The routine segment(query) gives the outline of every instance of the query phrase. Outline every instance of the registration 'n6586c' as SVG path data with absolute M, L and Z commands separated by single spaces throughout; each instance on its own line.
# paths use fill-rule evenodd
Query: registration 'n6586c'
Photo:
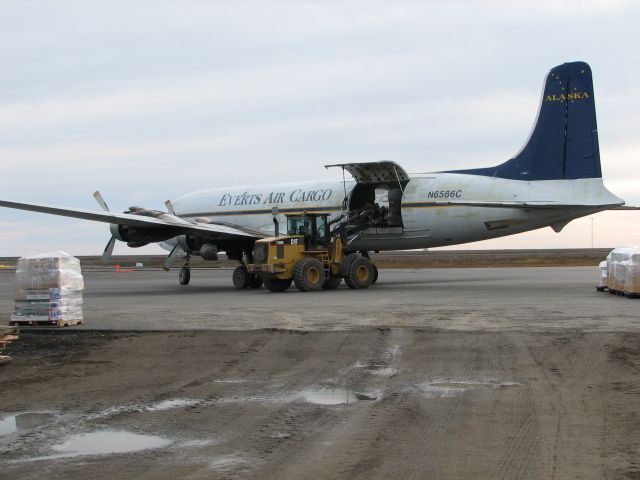
M 458 190 L 452 189 L 454 190 L 445 190 L 429 191 L 427 194 L 427 198 L 432 199 L 461 198 L 463 190 L 459 189 Z

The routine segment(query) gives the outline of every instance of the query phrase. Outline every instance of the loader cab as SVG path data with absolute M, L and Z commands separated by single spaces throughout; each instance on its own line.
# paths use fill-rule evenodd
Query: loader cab
M 325 249 L 329 246 L 330 240 L 330 233 L 328 217 L 329 213 L 306 213 L 287 216 L 287 235 L 300 235 L 304 236 L 305 248 L 307 250 Z

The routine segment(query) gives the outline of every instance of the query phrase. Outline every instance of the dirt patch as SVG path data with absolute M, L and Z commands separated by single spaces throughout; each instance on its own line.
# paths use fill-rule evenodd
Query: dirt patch
M 459 332 L 404 328 L 364 328 L 349 331 L 300 332 L 277 329 L 248 331 L 100 332 L 56 331 L 22 332 L 20 340 L 10 347 L 15 361 L 0 368 L 0 415 L 8 421 L 12 418 L 46 418 L 46 422 L 26 424 L 0 437 L 2 473 L 9 478 L 98 478 L 280 478 L 516 478 L 523 475 L 532 478 L 633 478 L 636 473 L 637 432 L 640 428 L 639 333 L 597 333 Z M 93 439 L 119 439 L 115 448 L 93 450 L 85 444 Z

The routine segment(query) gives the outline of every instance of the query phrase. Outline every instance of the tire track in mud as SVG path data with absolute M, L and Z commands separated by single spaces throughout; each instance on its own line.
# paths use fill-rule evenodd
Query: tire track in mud
M 218 409 L 220 414 L 228 420 L 219 435 L 218 451 L 232 451 L 248 460 L 243 465 L 239 465 L 236 472 L 243 478 L 254 475 L 258 478 L 265 478 L 284 464 L 289 463 L 291 457 L 317 440 L 318 433 L 322 431 L 328 412 L 325 407 L 305 403 L 298 395 L 305 387 L 326 381 L 327 376 L 334 376 L 336 370 L 346 365 L 333 365 L 332 354 L 337 358 L 349 358 L 348 352 L 344 354 L 344 349 L 354 345 L 361 345 L 363 334 L 355 331 L 339 335 L 323 335 L 304 337 L 304 341 L 297 342 L 295 338 L 283 337 L 275 351 L 264 352 L 272 357 L 293 356 L 291 362 L 282 362 L 280 358 L 273 362 L 273 358 L 255 359 L 264 363 L 260 370 L 264 374 L 266 365 L 273 364 L 259 384 L 248 388 L 259 389 L 265 401 L 254 400 L 238 395 L 238 401 L 221 404 Z M 232 476 L 234 472 L 232 468 L 225 470 L 225 475 Z M 326 351 L 336 352 L 327 356 Z M 237 363 L 233 371 L 238 370 Z
M 579 346 L 577 354 L 575 355 L 567 372 L 566 377 L 564 382 L 569 385 L 576 386 L 583 383 L 587 375 L 592 369 L 594 358 L 602 348 L 604 342 L 604 338 L 602 334 L 585 333 Z
M 308 435 L 302 442 L 297 442 L 270 459 L 270 464 L 260 469 L 256 478 L 327 478 L 347 476 L 361 460 L 380 427 L 380 417 L 384 417 L 378 410 L 385 401 L 384 393 L 392 376 L 382 376 L 371 373 L 371 367 L 399 368 L 402 348 L 406 335 L 404 331 L 391 329 L 380 329 L 371 353 L 366 355 L 367 360 L 359 365 L 341 369 L 337 373 L 342 379 L 336 383 L 365 387 L 373 383 L 383 397 L 372 401 L 360 401 L 352 405 L 318 406 L 310 407 L 319 415 L 317 420 L 327 421 L 325 426 L 314 425 L 313 435 Z M 310 409 L 309 405 L 302 405 L 305 410 Z
M 591 393 L 594 387 L 591 383 L 601 384 L 603 380 L 596 365 L 606 362 L 606 355 L 604 350 L 605 336 L 601 333 L 584 333 L 577 346 L 577 350 L 572 359 L 562 384 L 559 388 L 560 418 L 556 435 L 556 443 L 554 471 L 555 476 L 561 466 L 565 472 L 560 472 L 560 479 L 568 471 L 575 471 L 574 463 L 576 458 L 569 460 L 562 453 L 561 448 L 572 448 L 568 446 L 574 444 L 574 449 L 582 453 L 583 457 L 581 462 L 582 474 L 591 473 L 595 471 L 600 475 L 604 475 L 603 462 L 595 460 L 605 448 L 604 432 L 606 431 L 606 408 L 602 398 Z M 581 417 L 580 427 L 575 426 L 575 417 Z M 595 441 L 585 442 L 586 438 L 594 439 Z M 558 456 L 564 461 L 561 465 L 558 460 Z M 596 444 L 595 439 L 600 439 Z
M 432 462 L 429 453 L 439 445 L 449 425 L 463 402 L 464 393 L 445 398 L 427 398 L 425 393 L 405 388 L 394 396 L 392 407 L 397 412 L 397 416 L 389 416 L 386 423 L 391 424 L 410 413 L 419 416 L 419 421 L 426 421 L 424 426 L 417 428 L 413 423 L 406 432 L 410 438 L 404 438 L 402 444 L 398 446 L 396 438 L 388 435 L 381 435 L 375 444 L 370 447 L 372 457 L 378 452 L 383 451 L 398 457 L 397 459 L 386 458 L 386 463 L 378 473 L 380 478 L 392 477 L 405 479 L 424 478 L 425 472 L 431 472 Z M 476 351 L 480 338 L 478 334 L 464 336 L 457 362 L 451 375 L 452 383 L 469 383 L 472 378 L 476 356 Z M 420 379 L 414 377 L 407 382 L 412 385 L 421 384 Z M 424 372 L 418 372 L 424 382 Z M 425 413 L 427 403 L 429 411 Z
M 539 449 L 543 428 L 540 417 L 544 415 L 553 417 L 552 426 L 553 430 L 557 431 L 558 420 L 556 404 L 553 399 L 552 388 L 547 378 L 548 372 L 541 367 L 544 363 L 535 358 L 531 351 L 529 346 L 520 335 L 515 335 L 514 342 L 518 349 L 518 355 L 519 361 L 531 367 L 538 376 L 527 383 L 527 387 L 519 394 L 518 408 L 524 415 L 523 419 L 509 441 L 503 454 L 498 462 L 496 470 L 492 478 L 505 479 L 514 479 L 523 478 L 523 473 L 532 464 L 531 459 Z M 548 465 L 553 465 L 552 449 L 546 448 L 540 454 L 552 455 L 550 459 L 542 458 L 536 461 L 538 467 L 544 468 Z M 529 473 L 535 472 L 534 468 L 530 468 Z M 548 473 L 545 478 L 552 478 Z M 518 369 L 526 370 L 526 367 Z M 531 475 L 535 477 L 535 473 Z

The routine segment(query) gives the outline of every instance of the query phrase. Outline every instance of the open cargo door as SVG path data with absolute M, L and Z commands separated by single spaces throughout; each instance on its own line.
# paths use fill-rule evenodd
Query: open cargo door
M 351 163 L 326 165 L 325 168 L 339 167 L 351 174 L 356 183 L 345 201 L 349 211 L 350 223 L 354 222 L 362 227 L 402 227 L 401 205 L 404 189 L 410 180 L 409 176 L 401 166 L 391 161 L 381 161 L 377 162 Z

